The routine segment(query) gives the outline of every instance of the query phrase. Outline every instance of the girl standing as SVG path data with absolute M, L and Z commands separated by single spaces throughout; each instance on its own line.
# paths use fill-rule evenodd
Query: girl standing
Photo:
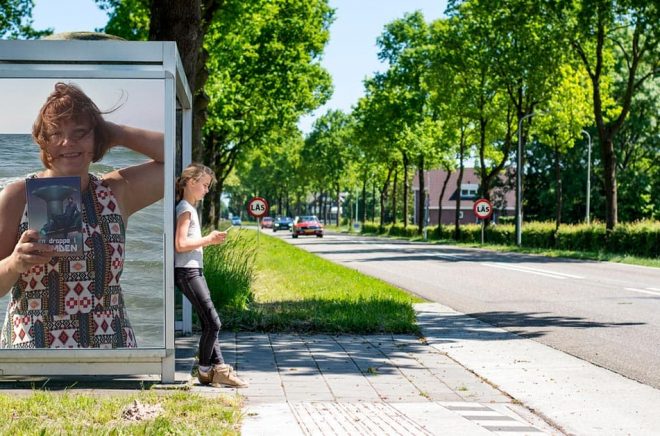
M 175 283 L 192 304 L 202 324 L 202 333 L 199 344 L 199 360 L 198 379 L 201 384 L 224 385 L 235 387 L 247 387 L 247 383 L 238 378 L 232 367 L 224 362 L 217 335 L 221 327 L 221 322 L 212 302 L 209 289 L 203 274 L 203 247 L 223 243 L 228 233 L 215 230 L 202 238 L 201 231 L 195 205 L 207 194 L 209 189 L 216 181 L 215 175 L 210 168 L 200 164 L 193 163 L 183 170 L 176 184 L 176 194 L 178 202 L 176 208 L 175 265 Z

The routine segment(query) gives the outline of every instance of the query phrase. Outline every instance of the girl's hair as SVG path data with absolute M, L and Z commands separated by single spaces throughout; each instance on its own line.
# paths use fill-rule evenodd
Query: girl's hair
M 58 82 L 42 107 L 33 125 L 32 134 L 35 141 L 41 148 L 41 159 L 46 168 L 50 169 L 52 159 L 45 148 L 49 143 L 52 135 L 63 121 L 88 122 L 94 133 L 94 141 L 93 162 L 99 161 L 105 154 L 109 147 L 109 133 L 102 116 L 103 114 L 92 100 L 79 88 L 75 84 Z
M 208 175 L 211 179 L 210 186 L 213 186 L 217 181 L 214 172 L 208 167 L 199 163 L 191 163 L 182 171 L 180 176 L 177 179 L 175 187 L 176 195 L 176 201 L 182 200 L 185 186 L 189 180 L 200 180 L 204 175 Z

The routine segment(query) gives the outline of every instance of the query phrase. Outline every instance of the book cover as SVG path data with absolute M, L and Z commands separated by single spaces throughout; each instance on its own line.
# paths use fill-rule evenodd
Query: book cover
M 54 177 L 26 179 L 26 191 L 28 227 L 38 231 L 40 235 L 39 242 L 51 245 L 55 248 L 53 256 L 79 256 L 83 254 L 81 191 L 81 177 Z

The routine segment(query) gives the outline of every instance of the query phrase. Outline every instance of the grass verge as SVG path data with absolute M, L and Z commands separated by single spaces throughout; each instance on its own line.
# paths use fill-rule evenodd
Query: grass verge
M 133 395 L 125 395 L 109 397 L 57 392 L 34 391 L 31 395 L 25 396 L 0 394 L 0 434 L 24 435 L 49 434 L 111 434 L 120 435 L 203 434 L 240 435 L 241 401 L 238 396 L 232 397 L 226 396 L 212 399 L 188 392 L 178 392 L 159 395 L 155 392 L 143 391 Z M 133 411 L 139 409 L 134 406 L 136 400 L 147 409 L 157 409 L 155 416 L 140 420 L 135 420 Z
M 220 310 L 224 328 L 238 330 L 317 333 L 352 333 L 357 334 L 380 333 L 418 333 L 412 304 L 423 300 L 380 280 L 366 276 L 354 270 L 333 263 L 261 232 L 258 243 L 255 231 L 240 231 L 241 235 L 251 241 L 257 248 L 255 268 L 255 279 L 252 286 L 253 297 L 244 300 L 251 302 L 246 308 L 225 306 Z

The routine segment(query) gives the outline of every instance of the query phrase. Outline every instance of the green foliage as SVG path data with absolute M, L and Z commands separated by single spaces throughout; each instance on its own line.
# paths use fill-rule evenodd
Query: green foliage
M 300 135 L 296 127 L 298 118 L 326 102 L 331 92 L 331 78 L 320 62 L 320 57 L 329 38 L 328 28 L 332 20 L 333 12 L 325 0 L 294 2 L 283 0 L 260 0 L 254 1 L 230 0 L 225 3 L 210 25 L 204 44 L 208 57 L 207 65 L 209 79 L 204 89 L 209 98 L 207 122 L 205 126 L 204 162 L 214 168 L 220 182 L 218 189 L 237 164 L 253 173 L 252 179 L 277 180 L 277 175 L 264 176 L 268 169 L 278 168 L 289 176 L 294 162 L 287 157 L 287 144 L 297 141 Z M 263 149 L 257 172 L 250 169 L 253 156 L 250 150 Z M 270 165 L 274 161 L 284 163 L 284 166 Z M 266 151 L 275 151 L 277 157 Z
M 418 230 L 417 226 L 409 226 L 405 227 L 399 224 L 388 226 L 387 234 L 391 236 L 413 237 L 418 234 Z
M 147 40 L 149 36 L 150 16 L 150 0 L 94 0 L 99 8 L 107 13 L 109 18 L 108 22 L 104 28 L 97 30 L 129 40 Z
M 255 277 L 255 262 L 256 252 L 253 239 L 247 236 L 245 231 L 236 231 L 232 230 L 223 244 L 206 247 L 204 251 L 204 274 L 211 292 L 212 301 L 216 307 L 225 307 L 231 310 L 244 310 L 254 298 L 252 287 Z
M 0 38 L 5 39 L 36 39 L 48 35 L 52 33 L 52 29 L 40 30 L 36 30 L 32 28 L 32 9 L 34 5 L 33 0 L 0 0 Z

